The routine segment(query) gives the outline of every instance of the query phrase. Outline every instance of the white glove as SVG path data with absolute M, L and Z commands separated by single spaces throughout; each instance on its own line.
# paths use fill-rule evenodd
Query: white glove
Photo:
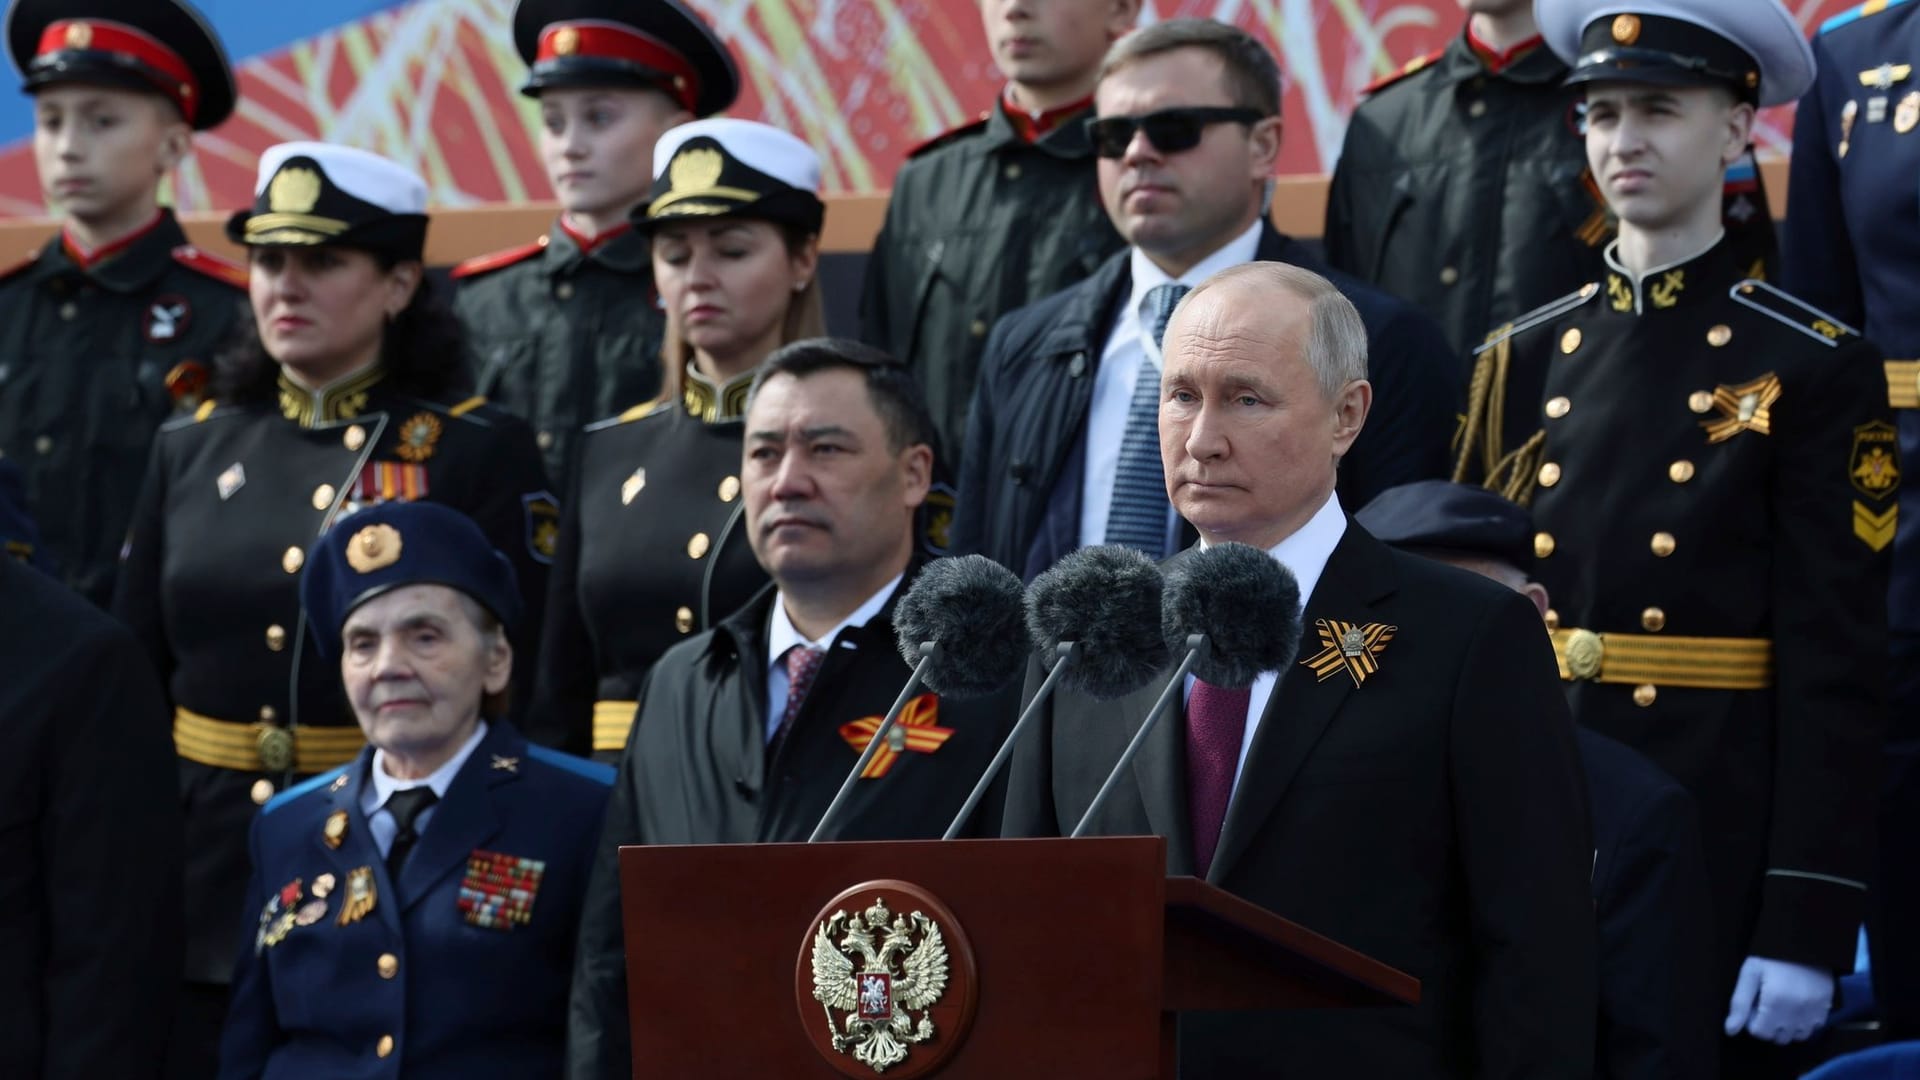
M 1740 969 L 1723 1029 L 1728 1036 L 1738 1035 L 1743 1028 L 1755 1038 L 1783 1045 L 1804 1040 L 1825 1023 L 1834 995 L 1835 977 L 1826 970 L 1749 955 Z

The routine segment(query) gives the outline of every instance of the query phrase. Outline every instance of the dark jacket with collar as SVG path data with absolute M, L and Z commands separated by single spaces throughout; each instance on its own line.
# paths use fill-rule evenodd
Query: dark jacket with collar
M 844 728 L 861 720 L 883 717 L 911 673 L 897 650 L 891 612 L 911 583 L 911 571 L 884 608 L 864 627 L 847 629 L 829 650 L 794 725 L 768 760 L 767 718 L 768 624 L 777 593 L 770 585 L 756 600 L 710 630 L 670 649 L 653 668 L 621 763 L 584 915 L 580 957 L 573 990 L 569 1077 L 607 1079 L 630 1076 L 624 937 L 619 903 L 617 847 L 629 844 L 777 843 L 806 840 L 865 745 L 865 738 Z M 909 743 L 877 776 L 861 779 L 828 840 L 930 839 L 941 836 L 1013 724 L 1014 687 L 1005 692 L 959 703 L 925 692 L 910 703 L 901 722 L 926 732 L 948 732 L 930 752 Z M 990 797 L 976 822 L 976 832 L 996 832 L 998 799 Z
M 1006 316 L 994 327 L 969 420 L 952 539 L 954 553 L 984 553 L 1029 579 L 1077 547 L 1087 419 L 1103 347 L 1118 310 L 1131 293 L 1130 249 L 1115 254 L 1089 279 Z M 1256 260 L 1284 262 L 1328 276 L 1356 306 L 1369 338 L 1369 378 L 1374 388 L 1373 412 L 1340 467 L 1338 492 L 1343 505 L 1358 508 L 1387 487 L 1446 474 L 1448 442 L 1455 427 L 1463 370 L 1431 319 L 1405 303 L 1319 263 L 1303 246 L 1262 224 Z
M 1111 225 L 1098 195 L 1094 154 L 1083 123 L 1092 110 L 1067 119 L 1033 144 L 1021 139 L 998 101 L 990 113 L 914 151 L 895 178 L 884 226 L 868 258 L 861 309 L 862 337 L 910 366 L 923 386 L 949 462 L 957 458 L 988 332 L 1003 314 L 1052 294 L 1087 277 L 1125 243 Z
M 650 246 L 645 236 L 630 230 L 605 240 L 586 253 L 556 219 L 548 234 L 533 244 L 470 260 L 455 267 L 455 309 L 467 331 L 477 393 L 532 425 L 556 490 L 566 490 L 574 464 L 579 428 L 657 395 L 661 382 L 660 348 L 665 323 L 653 285 Z
M 582 900 L 611 779 L 610 769 L 526 743 L 510 724 L 496 720 L 455 776 L 395 882 L 389 875 L 360 805 L 374 751 L 284 793 L 264 808 L 251 827 L 252 873 L 221 1054 L 221 1080 L 296 1078 L 549 1078 L 561 1075 L 567 992 Z M 501 897 L 509 872 L 531 893 L 525 918 L 490 918 L 487 900 Z M 372 881 L 373 906 L 354 919 L 347 907 L 356 871 Z M 344 815 L 344 837 L 330 843 L 328 819 Z
M 1540 615 L 1520 596 L 1478 576 L 1387 548 L 1350 521 L 1306 604 L 1300 657 L 1283 672 L 1253 737 L 1207 881 L 1422 980 L 1421 1002 L 1408 1008 L 1264 1013 L 1191 1013 L 1181 1018 L 1182 1075 L 1212 1078 L 1578 1078 L 1592 1074 L 1596 1007 L 1594 921 L 1589 885 L 1593 848 L 1573 731 Z M 1164 678 L 1117 702 L 1098 702 L 1067 690 L 1045 705 L 1013 757 L 1003 824 L 1006 836 L 1063 836 L 1078 821 L 1164 685 Z M 1193 873 L 1184 726 L 1175 714 L 1160 722 L 1090 829 L 1093 834 L 1165 836 L 1170 874 Z M 1375 650 L 1373 672 L 1357 681 L 1319 620 L 1392 626 L 1393 637 Z M 1335 660 L 1322 679 L 1312 665 L 1330 649 Z
M 111 597 L 120 549 L 156 428 L 180 407 L 192 410 L 216 358 L 246 314 L 244 270 L 192 248 L 170 210 L 118 253 L 83 266 L 56 236 L 27 261 L 0 273 L 0 455 L 19 464 L 25 475 L 27 504 L 39 525 L 44 551 L 61 579 L 104 608 Z

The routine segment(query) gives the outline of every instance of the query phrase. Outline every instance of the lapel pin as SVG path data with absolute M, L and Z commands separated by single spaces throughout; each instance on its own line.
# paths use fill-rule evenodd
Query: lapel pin
M 1323 647 L 1320 652 L 1300 663 L 1315 672 L 1316 681 L 1323 682 L 1343 671 L 1349 675 L 1355 687 L 1360 687 L 1379 667 L 1379 655 L 1397 632 L 1397 627 L 1378 623 L 1356 624 L 1336 620 L 1318 619 L 1314 621 Z
M 336 884 L 336 877 L 330 873 L 323 873 L 315 878 L 310 890 L 314 897 L 324 899 L 332 892 Z
M 219 474 L 216 483 L 217 491 L 222 502 L 227 501 L 245 485 L 246 477 L 243 465 L 236 462 Z
M 372 866 L 362 866 L 349 871 L 346 887 L 346 895 L 339 911 L 336 925 L 345 926 L 360 921 L 374 909 L 377 898 Z
M 326 819 L 323 828 L 323 840 L 330 849 L 339 850 L 348 832 L 348 814 L 345 809 L 333 811 Z
M 518 757 L 497 755 L 492 755 L 491 768 L 495 770 L 504 771 L 517 774 L 519 761 Z

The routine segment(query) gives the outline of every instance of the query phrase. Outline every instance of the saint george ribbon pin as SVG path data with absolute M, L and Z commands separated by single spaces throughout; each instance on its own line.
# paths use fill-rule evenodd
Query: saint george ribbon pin
M 1337 620 L 1319 619 L 1314 622 L 1324 649 L 1300 663 L 1314 671 L 1318 681 L 1322 682 L 1345 670 L 1357 688 L 1379 669 L 1379 655 L 1397 632 L 1397 627 L 1378 623 L 1356 624 Z
M 917 696 L 908 703 L 884 745 L 874 755 L 861 775 L 863 779 L 876 779 L 884 776 L 902 752 L 909 751 L 930 755 L 938 750 L 953 733 L 953 729 L 936 726 L 938 718 L 938 696 L 928 693 Z M 856 752 L 863 752 L 885 717 L 871 716 L 842 725 L 838 731 Z

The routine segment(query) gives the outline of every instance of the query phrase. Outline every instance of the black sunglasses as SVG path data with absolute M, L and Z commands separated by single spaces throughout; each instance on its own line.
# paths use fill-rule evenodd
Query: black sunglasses
M 1170 108 L 1142 116 L 1116 116 L 1092 118 L 1086 121 L 1086 129 L 1099 157 L 1114 159 L 1123 157 L 1136 132 L 1143 130 L 1152 146 L 1162 153 L 1177 153 L 1189 150 L 1198 145 L 1206 127 L 1218 123 L 1238 123 L 1251 125 L 1265 118 L 1259 111 L 1242 107 L 1202 107 Z

